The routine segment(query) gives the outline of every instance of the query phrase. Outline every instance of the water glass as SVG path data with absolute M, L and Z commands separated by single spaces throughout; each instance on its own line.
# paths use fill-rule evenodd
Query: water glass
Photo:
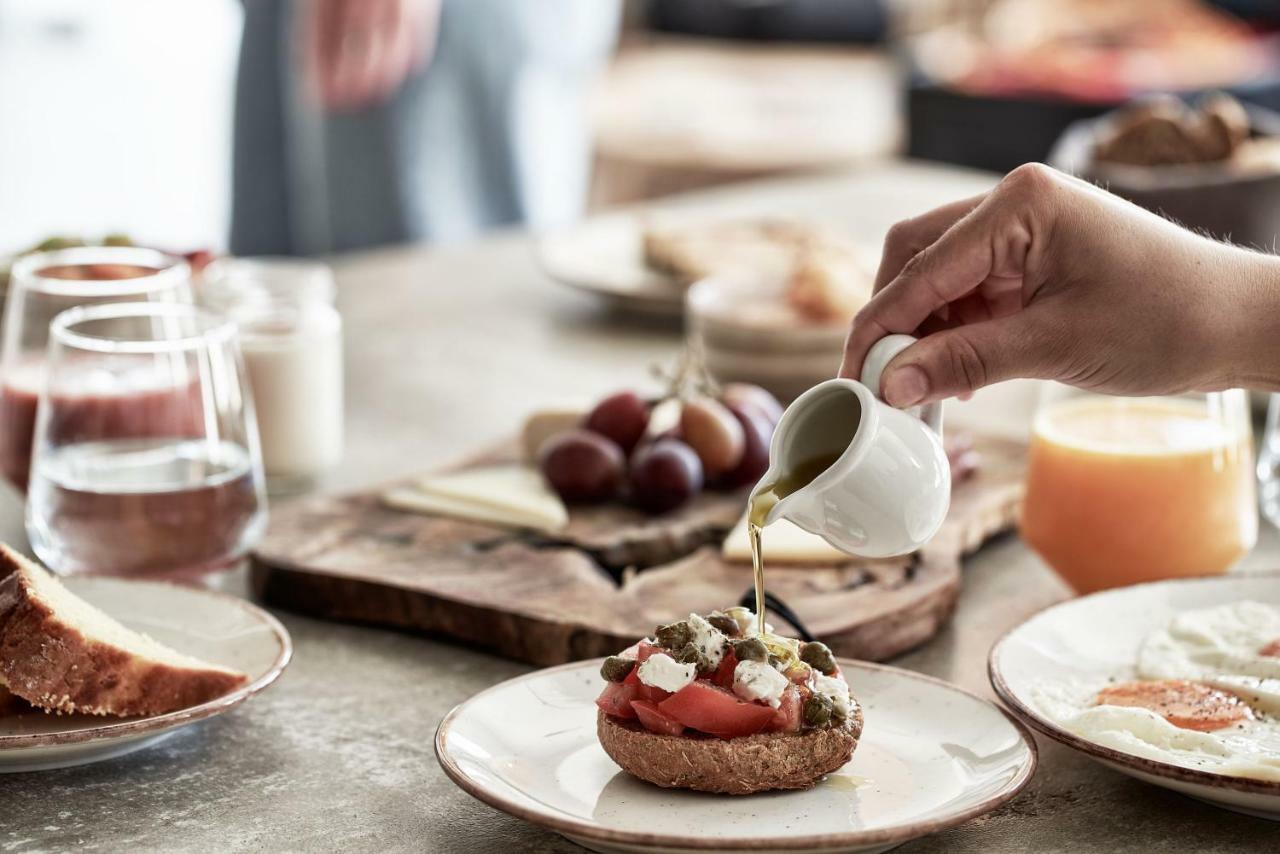
M 190 267 L 183 260 L 154 250 L 132 247 L 75 247 L 26 255 L 13 262 L 5 310 L 2 347 L 0 351 L 0 473 L 22 491 L 27 487 L 37 403 L 44 378 L 50 323 L 60 312 L 82 305 L 128 302 L 192 302 Z
M 59 574 L 98 573 L 137 577 L 192 577 L 233 564 L 260 538 L 267 520 L 257 429 L 234 322 L 187 304 L 124 303 L 75 308 L 58 315 L 51 324 L 44 385 L 39 401 L 26 521 L 28 536 L 37 555 Z

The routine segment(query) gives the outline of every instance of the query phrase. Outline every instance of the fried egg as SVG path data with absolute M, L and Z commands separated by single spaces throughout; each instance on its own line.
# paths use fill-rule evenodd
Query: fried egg
M 1113 674 L 1110 680 L 1071 679 L 1041 685 L 1034 697 L 1042 712 L 1069 731 L 1095 743 L 1141 757 L 1205 771 L 1280 782 L 1280 657 L 1270 654 L 1280 636 L 1280 609 L 1257 602 L 1242 602 L 1181 613 L 1142 642 L 1133 671 Z

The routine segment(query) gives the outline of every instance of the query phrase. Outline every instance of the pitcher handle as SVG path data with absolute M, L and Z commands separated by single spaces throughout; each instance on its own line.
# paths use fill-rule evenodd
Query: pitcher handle
M 864 361 L 861 376 L 861 383 L 868 387 L 877 398 L 881 398 L 881 380 L 884 369 L 893 358 L 918 340 L 912 336 L 904 334 L 891 334 L 877 341 L 871 348 Z M 920 407 L 914 407 L 907 410 L 918 417 L 941 438 L 943 432 L 942 401 L 937 401 Z

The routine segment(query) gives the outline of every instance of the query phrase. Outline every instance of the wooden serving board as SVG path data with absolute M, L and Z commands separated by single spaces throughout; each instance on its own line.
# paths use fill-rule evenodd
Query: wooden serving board
M 614 653 L 671 619 L 735 604 L 752 585 L 750 566 L 723 561 L 718 545 L 745 510 L 746 493 L 706 493 L 674 513 L 653 518 L 621 505 L 573 508 L 568 528 L 552 536 L 389 509 L 379 501 L 385 488 L 293 504 L 273 514 L 270 531 L 253 556 L 252 579 L 257 595 L 271 605 L 325 618 L 374 624 L 442 635 L 522 661 L 547 665 Z M 974 442 L 984 461 L 976 474 L 955 488 L 950 513 L 941 531 L 922 553 L 897 559 L 860 560 L 824 567 L 774 567 L 767 574 L 768 589 L 788 604 L 813 633 L 841 655 L 883 661 L 931 638 L 949 617 L 959 590 L 961 557 L 1012 525 L 1021 498 L 1026 446 L 979 436 Z M 458 468 L 515 457 L 512 450 L 483 455 Z

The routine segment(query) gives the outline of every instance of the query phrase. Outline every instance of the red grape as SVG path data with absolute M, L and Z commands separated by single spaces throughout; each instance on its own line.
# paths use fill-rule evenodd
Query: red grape
M 702 465 L 698 456 L 689 445 L 674 439 L 663 439 L 638 449 L 632 460 L 630 478 L 633 498 L 637 505 L 651 513 L 662 513 L 678 507 L 701 491 L 704 479 Z
M 774 428 L 767 417 L 755 407 L 749 404 L 731 404 L 727 407 L 734 415 L 742 428 L 744 436 L 744 450 L 740 461 L 736 468 L 721 479 L 718 485 L 726 489 L 733 489 L 756 484 L 768 469 L 770 457 L 770 444 Z
M 613 441 L 627 454 L 631 452 L 644 434 L 649 420 L 649 406 L 633 391 L 624 391 L 609 396 L 600 401 L 585 418 L 584 427 Z
M 684 440 L 698 454 L 707 478 L 713 478 L 735 469 L 742 458 L 744 449 L 743 429 L 734 415 L 721 402 L 705 397 L 687 401 L 683 406 L 681 424 Z
M 772 426 L 776 426 L 780 419 L 784 410 L 782 405 L 774 395 L 760 386 L 746 383 L 729 383 L 723 387 L 720 398 L 725 404 L 731 407 L 741 404 L 750 404 L 766 416 Z
M 593 502 L 606 500 L 617 495 L 623 483 L 626 465 L 625 457 L 616 444 L 595 433 L 575 428 L 560 434 L 544 443 L 539 458 L 540 469 L 552 487 L 567 502 Z

